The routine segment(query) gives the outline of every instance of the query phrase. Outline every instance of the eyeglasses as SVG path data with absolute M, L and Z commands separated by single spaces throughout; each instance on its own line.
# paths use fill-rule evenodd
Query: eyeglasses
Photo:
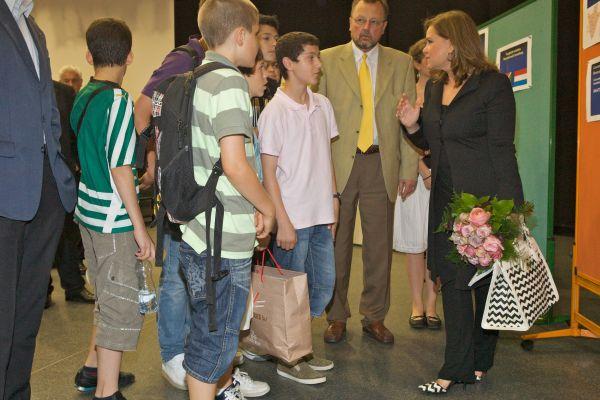
M 367 20 L 366 18 L 360 17 L 356 18 L 352 17 L 352 20 L 358 25 L 362 27 L 366 25 L 368 21 L 370 23 L 369 24 L 375 27 L 378 27 L 382 25 L 386 20 L 381 20 L 373 19 Z

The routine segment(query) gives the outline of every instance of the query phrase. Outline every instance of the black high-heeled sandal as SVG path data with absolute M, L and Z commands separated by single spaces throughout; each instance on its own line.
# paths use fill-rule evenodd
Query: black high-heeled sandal
M 441 328 L 442 322 L 438 315 L 434 316 L 426 316 L 427 329 L 428 328 L 434 330 L 438 330 Z
M 409 325 L 411 328 L 418 329 L 422 329 L 427 327 L 426 317 L 425 315 L 421 315 L 413 316 L 411 315 L 409 319 Z
M 454 386 L 457 382 L 452 382 L 445 388 L 439 384 L 435 381 L 432 381 L 419 386 L 418 385 L 418 389 L 424 394 L 429 395 L 442 395 L 447 393 L 450 388 Z M 466 390 L 466 383 L 463 383 L 463 390 Z

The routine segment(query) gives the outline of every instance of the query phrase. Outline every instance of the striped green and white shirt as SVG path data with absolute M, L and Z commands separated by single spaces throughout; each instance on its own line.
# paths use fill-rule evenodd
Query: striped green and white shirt
M 77 206 L 75 210 L 75 219 L 81 224 L 92 230 L 105 233 L 119 233 L 133 230 L 133 226 L 114 183 L 110 170 L 117 167 L 135 164 L 135 152 L 136 136 L 134 125 L 132 100 L 126 91 L 112 83 L 92 79 L 77 95 L 70 118 L 71 125 L 77 136 L 77 143 L 81 172 L 81 177 L 79 185 Z M 108 85 L 114 87 L 101 92 L 94 97 L 88 107 L 79 132 L 76 132 L 78 121 L 91 94 L 100 87 Z M 135 186 L 138 192 L 137 170 L 132 167 Z
M 250 165 L 254 167 L 254 150 L 252 140 L 253 133 L 252 122 L 252 108 L 248 92 L 248 85 L 242 74 L 236 69 L 220 69 L 208 73 L 198 79 L 193 101 L 192 134 L 194 173 L 196 181 L 202 186 L 206 183 L 214 165 L 221 155 L 219 140 L 224 137 L 232 135 L 244 135 L 245 147 L 247 159 Z M 225 210 L 222 241 L 222 258 L 239 259 L 251 258 L 255 244 L 254 207 L 234 187 L 225 175 L 219 178 L 217 186 L 217 196 L 223 204 Z M 206 218 L 203 212 L 193 220 L 182 226 L 183 240 L 187 243 L 199 254 L 206 249 Z M 203 64 L 215 61 L 232 66 L 231 61 L 212 51 L 207 51 Z M 216 210 L 212 210 L 211 239 L 213 235 Z

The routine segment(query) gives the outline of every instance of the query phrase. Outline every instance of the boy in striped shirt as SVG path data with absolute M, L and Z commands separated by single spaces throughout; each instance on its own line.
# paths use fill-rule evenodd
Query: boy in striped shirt
M 123 400 L 119 387 L 134 382 L 134 375 L 119 372 L 123 351 L 135 351 L 143 320 L 138 303 L 139 282 L 136 272 L 139 262 L 154 258 L 155 247 L 146 229 L 137 198 L 137 174 L 134 166 L 136 135 L 133 122 L 133 103 L 128 93 L 120 87 L 128 65 L 132 62 L 131 33 L 125 22 L 109 18 L 95 20 L 86 31 L 87 61 L 94 66 L 94 77 L 78 94 L 71 115 L 71 124 L 77 136 L 78 151 L 80 156 L 81 174 L 75 218 L 80 226 L 90 278 L 96 290 L 96 306 L 94 312 L 94 324 L 89 353 L 83 368 L 76 375 L 75 382 L 77 389 L 83 392 L 95 391 L 95 399 Z
M 180 248 L 180 260 L 191 301 L 191 327 L 186 344 L 183 366 L 186 371 L 190 399 L 223 399 L 243 399 L 239 387 L 231 378 L 231 363 L 236 353 L 240 326 L 246 307 L 250 283 L 251 258 L 257 240 L 267 236 L 273 227 L 275 208 L 267 193 L 258 180 L 254 165 L 252 114 L 247 82 L 236 66 L 254 67 L 257 52 L 258 10 L 249 0 L 205 0 L 200 7 L 198 22 L 202 35 L 209 47 L 202 64 L 218 62 L 230 67 L 214 70 L 198 78 L 194 94 L 192 118 L 192 136 L 194 175 L 199 185 L 205 184 L 217 159 L 221 159 L 224 174 L 219 178 L 215 193 L 224 206 L 221 260 L 220 271 L 227 271 L 226 275 L 214 283 L 216 310 L 216 331 L 209 333 L 206 285 L 206 267 L 207 254 L 205 217 L 202 213 L 182 227 L 182 242 Z M 217 385 L 223 383 L 221 391 L 217 394 Z

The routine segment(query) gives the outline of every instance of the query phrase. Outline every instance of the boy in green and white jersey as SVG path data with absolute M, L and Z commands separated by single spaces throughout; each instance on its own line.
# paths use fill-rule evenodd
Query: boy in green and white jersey
M 94 66 L 94 77 L 78 94 L 71 115 L 71 124 L 76 134 L 81 168 L 81 173 L 75 219 L 79 223 L 90 277 L 96 291 L 96 306 L 94 312 L 94 326 L 88 355 L 83 368 L 78 371 L 75 381 L 78 390 L 84 392 L 96 391 L 94 399 L 124 400 L 119 388 L 131 383 L 136 379 L 132 374 L 119 373 L 123 351 L 135 350 L 143 321 L 138 304 L 139 281 L 136 272 L 140 261 L 154 259 L 155 247 L 147 232 L 138 202 L 136 171 L 134 167 L 136 135 L 133 123 L 133 104 L 127 92 L 120 87 L 128 65 L 132 62 L 131 33 L 125 22 L 109 18 L 95 20 L 86 31 L 87 61 Z

